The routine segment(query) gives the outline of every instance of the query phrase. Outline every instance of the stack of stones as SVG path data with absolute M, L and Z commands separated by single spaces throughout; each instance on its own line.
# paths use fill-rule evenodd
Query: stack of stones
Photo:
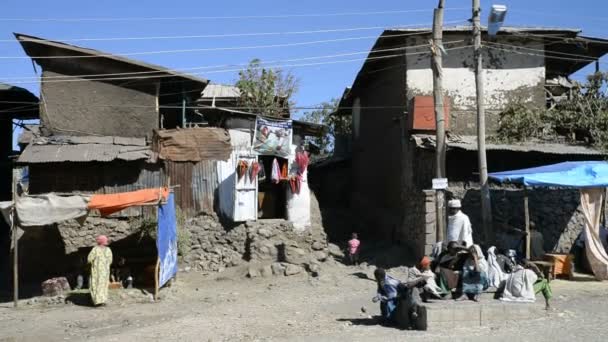
M 186 225 L 191 235 L 191 244 L 184 261 L 189 267 L 202 271 L 221 271 L 225 268 L 239 265 L 245 263 L 249 263 L 248 276 L 252 277 L 276 275 L 294 275 L 306 271 L 314 275 L 318 274 L 320 270 L 320 264 L 329 258 L 327 241 L 324 232 L 319 228 L 313 228 L 301 233 L 296 232 L 292 224 L 285 220 L 263 220 L 241 224 L 227 231 L 214 216 L 200 216 L 189 220 Z
M 77 251 L 79 247 L 94 246 L 96 236 L 101 235 L 105 235 L 109 238 L 110 242 L 117 241 L 126 237 L 134 233 L 138 229 L 126 219 L 118 219 L 95 217 L 88 217 L 82 226 L 77 221 L 73 220 L 66 221 L 58 224 L 58 228 L 65 245 L 65 253 L 71 253 Z

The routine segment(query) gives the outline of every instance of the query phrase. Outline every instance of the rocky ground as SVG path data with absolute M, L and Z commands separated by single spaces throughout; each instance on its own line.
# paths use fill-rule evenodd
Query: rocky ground
M 166 341 L 365 341 L 419 340 L 423 341 L 450 340 L 482 341 L 490 338 L 494 341 L 569 341 L 575 338 L 586 341 L 599 341 L 605 339 L 605 323 L 608 319 L 608 285 L 593 281 L 577 282 L 553 281 L 555 297 L 554 310 L 534 320 L 514 323 L 510 321 L 499 327 L 461 327 L 448 331 L 405 331 L 377 326 L 373 317 L 378 314 L 378 308 L 370 302 L 375 290 L 375 283 L 366 278 L 373 273 L 373 267 L 348 267 L 330 260 L 323 264 L 317 278 L 304 271 L 288 277 L 283 276 L 244 278 L 243 274 L 248 272 L 247 264 L 227 269 L 220 273 L 204 276 L 197 272 L 181 273 L 172 287 L 161 290 L 161 300 L 153 304 L 150 294 L 139 290 L 112 290 L 109 304 L 101 309 L 87 306 L 87 293 L 81 292 L 67 296 L 68 304 L 60 304 L 61 299 L 24 301 L 21 308 L 13 309 L 11 303 L 0 304 L 0 341 L 64 341 L 68 340 L 115 341 L 161 340 Z M 394 269 L 391 274 L 404 277 L 402 269 Z

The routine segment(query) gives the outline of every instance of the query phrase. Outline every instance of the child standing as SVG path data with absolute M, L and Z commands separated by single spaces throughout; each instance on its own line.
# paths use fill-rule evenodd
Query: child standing
M 351 238 L 348 242 L 348 252 L 349 260 L 352 265 L 358 265 L 359 263 L 359 254 L 360 246 L 361 242 L 358 239 L 358 234 L 356 233 L 352 233 Z

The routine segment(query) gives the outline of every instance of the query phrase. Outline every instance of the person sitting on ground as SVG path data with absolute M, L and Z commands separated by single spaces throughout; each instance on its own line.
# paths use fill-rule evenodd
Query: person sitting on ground
M 408 276 L 408 282 L 421 282 L 422 286 L 422 293 L 419 294 L 423 302 L 428 302 L 428 299 L 440 299 L 446 294 L 437 284 L 435 280 L 435 275 L 431 269 L 431 260 L 428 256 L 424 256 L 420 262 L 416 266 L 409 269 Z
M 545 309 L 550 310 L 550 300 L 552 297 L 552 290 L 548 281 L 535 264 L 524 259 L 521 265 L 517 265 L 513 273 L 509 274 L 506 280 L 502 282 L 501 286 L 496 293 L 496 297 L 503 301 L 531 302 L 535 302 L 535 294 L 542 293 L 545 300 Z
M 400 281 L 386 274 L 386 271 L 382 268 L 377 268 L 374 272 L 374 276 L 377 283 L 377 295 L 371 300 L 375 303 L 380 302 L 380 309 L 383 321 L 383 323 L 388 325 L 396 323 L 395 320 L 395 315 L 399 297 L 398 295 L 399 291 Z
M 469 248 L 469 255 L 463 267 L 462 274 L 462 296 L 456 300 L 463 300 L 467 298 L 474 301 L 478 302 L 482 292 L 488 288 L 488 277 L 487 279 L 488 266 L 481 249 L 479 245 L 474 245 Z
M 358 234 L 353 232 L 351 238 L 348 242 L 348 253 L 349 261 L 351 265 L 358 265 L 359 263 L 359 258 L 360 246 L 361 242 L 358 238 Z
M 448 201 L 448 213 L 449 211 L 447 230 L 447 242 L 457 241 L 460 244 L 464 244 L 468 248 L 473 244 L 473 240 L 471 223 L 468 216 L 461 211 L 461 201 L 456 199 Z
M 447 250 L 441 253 L 437 259 L 432 262 L 431 269 L 435 272 L 439 274 L 439 285 L 444 293 L 452 292 L 453 296 L 458 292 L 460 277 L 460 273 L 465 262 L 468 256 L 468 252 L 467 249 L 458 244 L 456 241 L 448 242 Z

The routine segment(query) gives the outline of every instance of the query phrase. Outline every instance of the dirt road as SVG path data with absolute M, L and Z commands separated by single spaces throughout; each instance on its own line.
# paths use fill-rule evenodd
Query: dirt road
M 0 305 L 0 341 L 181 341 L 381 341 L 404 340 L 412 341 L 461 340 L 487 340 L 489 336 L 494 341 L 566 341 L 575 336 L 581 340 L 590 341 L 603 340 L 606 334 L 604 328 L 608 318 L 608 283 L 554 281 L 555 310 L 537 320 L 508 324 L 501 328 L 461 327 L 451 331 L 431 331 L 427 332 L 405 331 L 377 326 L 371 316 L 378 314 L 378 308 L 370 302 L 376 287 L 372 281 L 360 278 L 364 273 L 371 274 L 372 268 L 360 269 L 334 264 L 326 267 L 317 279 L 304 274 L 278 278 L 243 279 L 235 270 L 228 270 L 213 277 L 204 277 L 198 274 L 180 274 L 178 283 L 161 293 L 164 297 L 159 303 L 132 303 L 132 299 L 123 292 L 116 291 L 111 294 L 112 302 L 106 307 L 97 309 L 73 304 L 50 307 L 34 305 L 13 310 L 8 303 Z M 148 297 L 139 296 L 138 301 L 149 301 Z

